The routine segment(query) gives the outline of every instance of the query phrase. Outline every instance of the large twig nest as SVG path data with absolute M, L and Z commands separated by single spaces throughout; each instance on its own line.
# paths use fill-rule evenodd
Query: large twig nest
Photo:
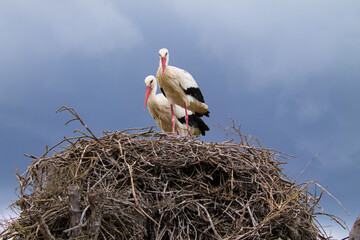
M 276 159 L 283 154 L 262 147 L 256 143 L 251 144 L 239 133 L 240 143 L 230 141 L 219 143 L 209 143 L 181 138 L 163 138 L 163 134 L 148 128 L 118 132 L 106 132 L 101 138 L 96 138 L 88 128 L 90 135 L 83 133 L 78 137 L 64 140 L 55 146 L 68 142 L 68 146 L 49 157 L 51 148 L 41 157 L 33 157 L 33 162 L 24 175 L 19 176 L 19 199 L 15 204 L 20 210 L 20 216 L 6 225 L 1 237 L 17 239 L 255 239 L 314 239 L 325 238 L 325 234 L 314 220 L 315 209 L 320 198 L 311 195 L 306 184 L 296 185 L 285 177 L 279 165 L 284 164 Z M 63 108 L 70 111 L 77 119 L 81 120 L 73 109 Z

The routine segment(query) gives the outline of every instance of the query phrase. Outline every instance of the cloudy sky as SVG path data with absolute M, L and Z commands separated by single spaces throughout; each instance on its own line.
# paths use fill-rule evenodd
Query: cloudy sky
M 150 126 L 155 124 L 147 111 L 143 109 L 145 90 L 144 79 L 147 75 L 155 74 L 158 67 L 158 50 L 164 46 L 170 51 L 170 64 L 185 69 L 193 75 L 202 91 L 212 116 L 204 119 L 212 129 L 203 140 L 208 141 L 223 141 L 228 137 L 213 125 L 231 126 L 230 116 L 240 123 L 243 134 L 256 136 L 264 146 L 296 156 L 283 169 L 290 178 L 295 179 L 309 161 L 320 153 L 296 182 L 317 181 L 342 203 L 351 215 L 347 214 L 332 197 L 325 196 L 321 202 L 325 212 L 334 214 L 344 219 L 350 229 L 360 211 L 358 200 L 360 196 L 360 104 L 360 2 L 356 0 L 305 0 L 285 1 L 229 0 L 220 2 L 211 0 L 151 1 L 79 0 L 48 1 L 44 0 L 1 0 L 0 5 L 0 159 L 2 166 L 0 170 L 0 208 L 7 215 L 6 207 L 16 199 L 14 188 L 18 185 L 14 174 L 16 165 L 22 173 L 30 163 L 23 153 L 40 156 L 44 151 L 46 145 L 53 146 L 65 136 L 72 136 L 72 131 L 80 126 L 75 123 L 63 126 L 70 116 L 65 113 L 55 114 L 56 110 L 63 105 L 74 107 L 90 128 L 99 136 L 103 130 L 121 130 L 126 128 Z M 337 227 L 331 220 L 320 218 L 321 222 L 336 239 L 346 237 L 347 231 Z

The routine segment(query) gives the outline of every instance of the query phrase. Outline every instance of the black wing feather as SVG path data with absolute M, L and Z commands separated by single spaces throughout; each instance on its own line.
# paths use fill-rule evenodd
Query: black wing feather
M 205 103 L 204 98 L 199 88 L 195 87 L 190 87 L 186 89 L 183 88 L 184 92 L 188 95 L 192 96 L 198 100 L 199 101 L 203 103 Z
M 160 88 L 161 91 L 166 98 L 166 95 L 163 89 L 164 88 Z

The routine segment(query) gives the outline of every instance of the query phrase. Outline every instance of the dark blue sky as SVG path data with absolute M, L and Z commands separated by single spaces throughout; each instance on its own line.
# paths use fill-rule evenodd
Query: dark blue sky
M 309 180 L 318 181 L 349 210 L 351 217 L 330 197 L 324 197 L 320 203 L 328 213 L 334 214 L 344 219 L 350 228 L 360 212 L 358 201 L 360 194 L 359 183 L 360 159 L 360 2 L 356 0 L 282 1 L 189 1 L 152 1 L 71 0 L 55 1 L 36 0 L 29 2 L 23 1 L 3 0 L 0 4 L 0 119 L 1 185 L 0 205 L 2 212 L 15 199 L 14 188 L 18 185 L 14 176 L 14 165 L 24 172 L 29 163 L 24 153 L 40 156 L 44 151 L 46 144 L 50 146 L 60 141 L 63 136 L 72 136 L 72 131 L 80 126 L 75 123 L 63 126 L 70 117 L 67 113 L 55 114 L 56 110 L 63 105 L 74 107 L 90 128 L 99 136 L 103 130 L 120 130 L 127 128 L 155 125 L 147 110 L 143 109 L 145 91 L 144 78 L 151 74 L 155 75 L 158 65 L 158 50 L 163 47 L 169 48 L 170 64 L 185 69 L 191 73 L 200 87 L 211 112 L 211 117 L 205 120 L 211 128 L 204 141 L 223 141 L 228 137 L 213 125 L 220 124 L 230 127 L 229 115 L 240 123 L 243 134 L 256 136 L 264 146 L 297 156 L 284 166 L 287 173 L 293 180 L 311 159 L 320 153 L 297 182 Z M 346 232 L 337 227 L 328 227 L 335 237 L 346 237 Z M 325 219 L 320 219 L 324 225 L 334 224 Z

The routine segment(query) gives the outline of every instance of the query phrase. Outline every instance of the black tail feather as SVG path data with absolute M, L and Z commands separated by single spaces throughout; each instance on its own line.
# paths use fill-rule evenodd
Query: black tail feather
M 210 117 L 209 113 L 210 115 L 210 113 L 208 110 L 207 112 L 203 114 L 197 113 L 194 114 L 198 117 L 204 117 L 202 116 Z

